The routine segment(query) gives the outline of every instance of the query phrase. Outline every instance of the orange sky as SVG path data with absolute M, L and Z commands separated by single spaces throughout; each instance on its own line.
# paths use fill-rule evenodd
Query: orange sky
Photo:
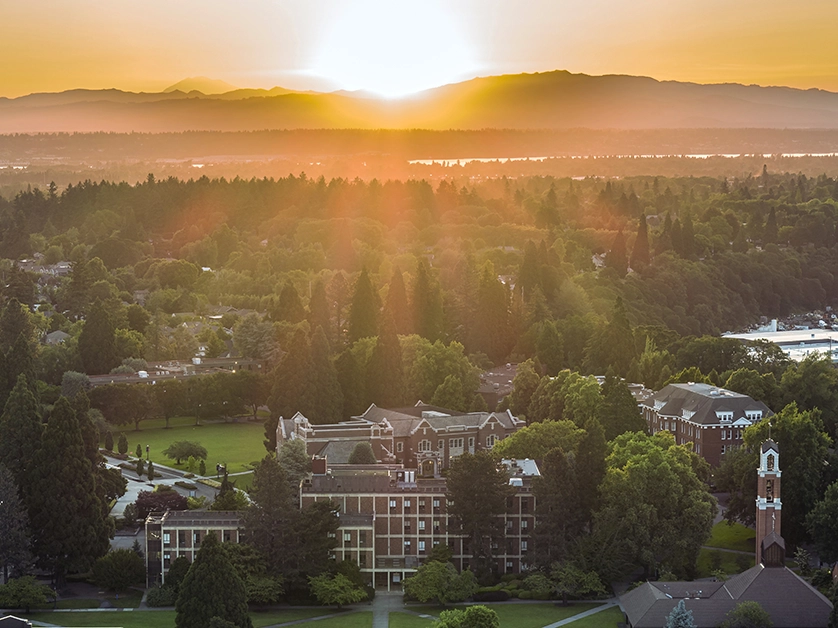
M 592 74 L 622 73 L 701 82 L 738 82 L 838 90 L 838 47 L 834 30 L 838 20 L 838 3 L 834 0 L 733 0 L 427 0 L 412 2 L 396 0 L 148 0 L 9 0 L 0 4 L 0 95 L 15 96 L 36 91 L 57 91 L 78 87 L 157 91 L 188 76 L 205 75 L 245 87 L 283 86 L 300 89 L 368 89 L 391 96 L 478 75 L 561 69 Z

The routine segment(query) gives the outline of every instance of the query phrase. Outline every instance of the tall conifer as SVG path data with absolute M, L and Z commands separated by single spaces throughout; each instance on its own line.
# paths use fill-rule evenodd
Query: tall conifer
M 636 270 L 648 265 L 650 262 L 650 258 L 648 234 L 648 227 L 645 214 L 641 214 L 638 225 L 638 230 L 631 256 L 631 267 Z
M 43 426 L 40 420 L 39 403 L 32 391 L 25 375 L 20 375 L 14 388 L 10 394 L 3 413 L 0 417 L 0 463 L 6 466 L 12 474 L 15 482 L 21 491 L 22 496 L 32 496 L 32 470 L 35 463 L 43 432 Z
M 417 271 L 413 286 L 412 307 L 415 333 L 429 340 L 434 341 L 442 338 L 444 326 L 442 298 L 439 287 L 432 279 L 427 261 L 421 257 L 417 265 Z
M 59 583 L 69 571 L 86 571 L 94 561 L 108 551 L 109 536 L 102 506 L 97 495 L 93 468 L 85 453 L 84 441 L 76 415 L 68 400 L 62 397 L 55 404 L 44 434 L 40 451 L 36 456 L 33 474 L 34 493 L 30 501 L 30 517 L 34 531 L 35 549 L 40 566 L 53 571 Z
M 380 407 L 398 407 L 404 404 L 404 376 L 402 366 L 402 356 L 400 344 L 396 334 L 395 325 L 391 317 L 387 316 L 367 366 L 367 392 L 368 402 L 374 403 Z
M 348 338 L 350 345 L 361 338 L 378 336 L 378 315 L 380 308 L 380 298 L 371 281 L 365 267 L 361 272 L 356 282 L 350 308 L 348 326 Z

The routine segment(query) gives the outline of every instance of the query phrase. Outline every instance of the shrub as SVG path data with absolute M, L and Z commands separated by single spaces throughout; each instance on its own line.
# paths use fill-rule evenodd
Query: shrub
M 129 526 L 135 526 L 137 519 L 137 508 L 134 502 L 126 505 L 124 510 L 123 517 L 124 523 Z
M 119 591 L 124 590 L 133 585 L 144 582 L 146 573 L 143 559 L 133 550 L 120 549 L 111 551 L 96 561 L 93 568 L 93 580 L 98 586 L 111 590 Z
M 123 433 L 121 433 L 118 440 L 118 452 L 123 455 L 126 455 L 128 450 L 128 441 L 126 435 Z M 112 443 L 112 436 L 111 441 Z
M 503 590 L 491 590 L 483 592 L 479 592 L 473 595 L 473 600 L 476 602 L 500 602 L 508 600 L 510 596 L 508 592 Z
M 520 591 L 518 594 L 518 598 L 522 600 L 527 600 L 532 599 L 532 592 L 524 590 L 525 591 Z
M 140 443 L 138 443 L 136 447 L 135 454 L 137 458 L 141 458 L 142 456 L 142 448 Z
M 114 443 L 113 442 L 113 436 L 110 431 L 106 431 L 104 439 L 104 446 L 107 451 L 112 451 Z
M 146 600 L 147 605 L 151 607 L 174 606 L 177 598 L 177 594 L 174 587 L 167 586 L 158 586 L 149 589 Z

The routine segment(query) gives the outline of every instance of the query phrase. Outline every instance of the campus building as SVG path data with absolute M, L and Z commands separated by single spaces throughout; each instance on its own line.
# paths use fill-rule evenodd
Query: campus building
M 452 459 L 467 452 L 474 453 L 482 449 L 491 449 L 494 444 L 525 426 L 525 422 L 508 412 L 458 412 L 420 402 L 414 406 L 394 409 L 384 409 L 372 404 L 364 413 L 344 422 L 324 425 L 314 425 L 300 412 L 289 419 L 281 418 L 278 423 L 276 437 L 278 450 L 286 440 L 299 439 L 305 443 L 309 455 L 327 458 L 332 465 L 346 464 L 353 449 L 359 442 L 369 442 L 379 462 L 403 465 L 405 468 L 418 469 L 422 476 L 433 476 L 449 466 Z
M 692 443 L 695 452 L 713 466 L 719 466 L 723 454 L 742 445 L 742 436 L 745 428 L 774 414 L 765 404 L 745 395 L 707 384 L 690 382 L 671 384 L 641 402 L 640 407 L 650 432 L 671 431 L 677 444 Z
M 770 439 L 761 446 L 759 463 L 756 508 L 756 566 L 725 581 L 659 582 L 647 582 L 619 597 L 629 628 L 658 628 L 666 623 L 666 619 L 680 600 L 684 601 L 686 609 L 692 612 L 696 628 L 713 628 L 722 624 L 739 604 L 747 601 L 756 602 L 770 615 L 774 628 L 826 628 L 832 608 L 830 601 L 816 589 L 785 566 L 785 545 L 780 534 L 780 516 L 782 508 L 780 485 L 779 446 Z
M 328 469 L 321 461 L 311 478 L 304 481 L 301 490 L 301 504 L 304 508 L 317 501 L 331 500 L 340 507 L 340 527 L 334 552 L 336 560 L 354 560 L 376 588 L 399 589 L 401 582 L 423 563 L 434 546 L 440 544 L 447 545 L 452 551 L 454 565 L 459 569 L 468 568 L 470 556 L 465 539 L 455 533 L 449 518 L 445 479 L 441 477 L 421 477 L 413 470 L 375 469 Z M 535 462 L 530 460 L 507 461 L 505 463 L 510 473 L 510 484 L 516 488 L 515 493 L 507 499 L 506 511 L 502 516 L 506 538 L 493 549 L 500 573 L 518 573 L 526 568 L 531 533 L 534 526 L 535 497 L 532 492 L 532 479 L 540 474 Z
M 241 520 L 238 512 L 210 511 L 190 511 L 171 511 L 150 514 L 145 521 L 146 541 L 145 553 L 147 580 L 147 587 L 156 584 L 165 584 L 165 578 L 172 560 L 177 557 L 185 557 L 192 562 L 205 536 L 210 533 L 215 533 L 220 541 L 239 543 L 241 539 Z

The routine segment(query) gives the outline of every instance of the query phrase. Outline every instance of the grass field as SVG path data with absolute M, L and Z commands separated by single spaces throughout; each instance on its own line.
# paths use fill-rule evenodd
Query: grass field
M 170 428 L 166 430 L 164 420 L 158 419 L 142 422 L 140 431 L 133 431 L 130 426 L 124 426 L 124 430 L 114 429 L 114 442 L 118 441 L 119 432 L 123 430 L 128 440 L 128 452 L 133 455 L 139 442 L 145 456 L 146 445 L 150 446 L 150 457 L 153 462 L 185 470 L 185 462 L 179 466 L 162 453 L 171 443 L 182 440 L 198 442 L 207 449 L 208 455 L 206 466 L 208 474 L 213 474 L 217 463 L 227 464 L 228 472 L 233 473 L 249 470 L 251 463 L 262 459 L 267 453 L 264 447 L 264 425 L 260 422 L 249 422 L 243 419 L 235 423 L 209 423 L 198 426 L 194 425 L 194 419 L 189 417 L 178 417 L 170 421 Z
M 562 620 L 600 605 L 598 602 L 573 604 L 567 607 L 559 606 L 554 603 L 535 604 L 531 603 L 522 603 L 484 604 L 498 613 L 501 627 L 528 628 L 540 628 L 551 623 Z M 438 616 L 442 609 L 437 606 L 408 606 L 409 610 L 428 615 Z M 431 626 L 431 620 L 423 620 L 425 624 L 418 623 L 404 624 L 405 627 L 420 626 Z M 447 608 L 465 608 L 458 605 Z
M 316 621 L 311 623 L 312 628 L 372 628 L 373 616 L 372 612 L 358 612 L 325 619 Z
M 714 525 L 710 540 L 705 543 L 706 546 L 715 547 L 725 549 L 749 552 L 755 552 L 755 531 L 738 523 L 729 526 L 725 521 Z
M 755 557 L 722 550 L 717 550 L 704 548 L 700 550 L 697 565 L 697 578 L 703 578 L 710 577 L 715 569 L 720 569 L 729 575 L 735 575 L 753 566 L 755 561 Z
M 162 628 L 175 628 L 175 611 L 134 611 L 132 612 L 84 612 L 62 613 L 35 613 L 25 616 L 30 620 L 69 628 L 83 627 Z M 335 613 L 333 609 L 288 609 L 250 613 L 254 628 L 261 628 L 280 623 L 307 619 Z M 346 628 L 371 626 L 371 619 L 369 623 L 345 624 Z M 338 624 L 326 624 L 317 621 L 316 626 L 338 626 Z M 343 621 L 353 615 L 338 618 Z

